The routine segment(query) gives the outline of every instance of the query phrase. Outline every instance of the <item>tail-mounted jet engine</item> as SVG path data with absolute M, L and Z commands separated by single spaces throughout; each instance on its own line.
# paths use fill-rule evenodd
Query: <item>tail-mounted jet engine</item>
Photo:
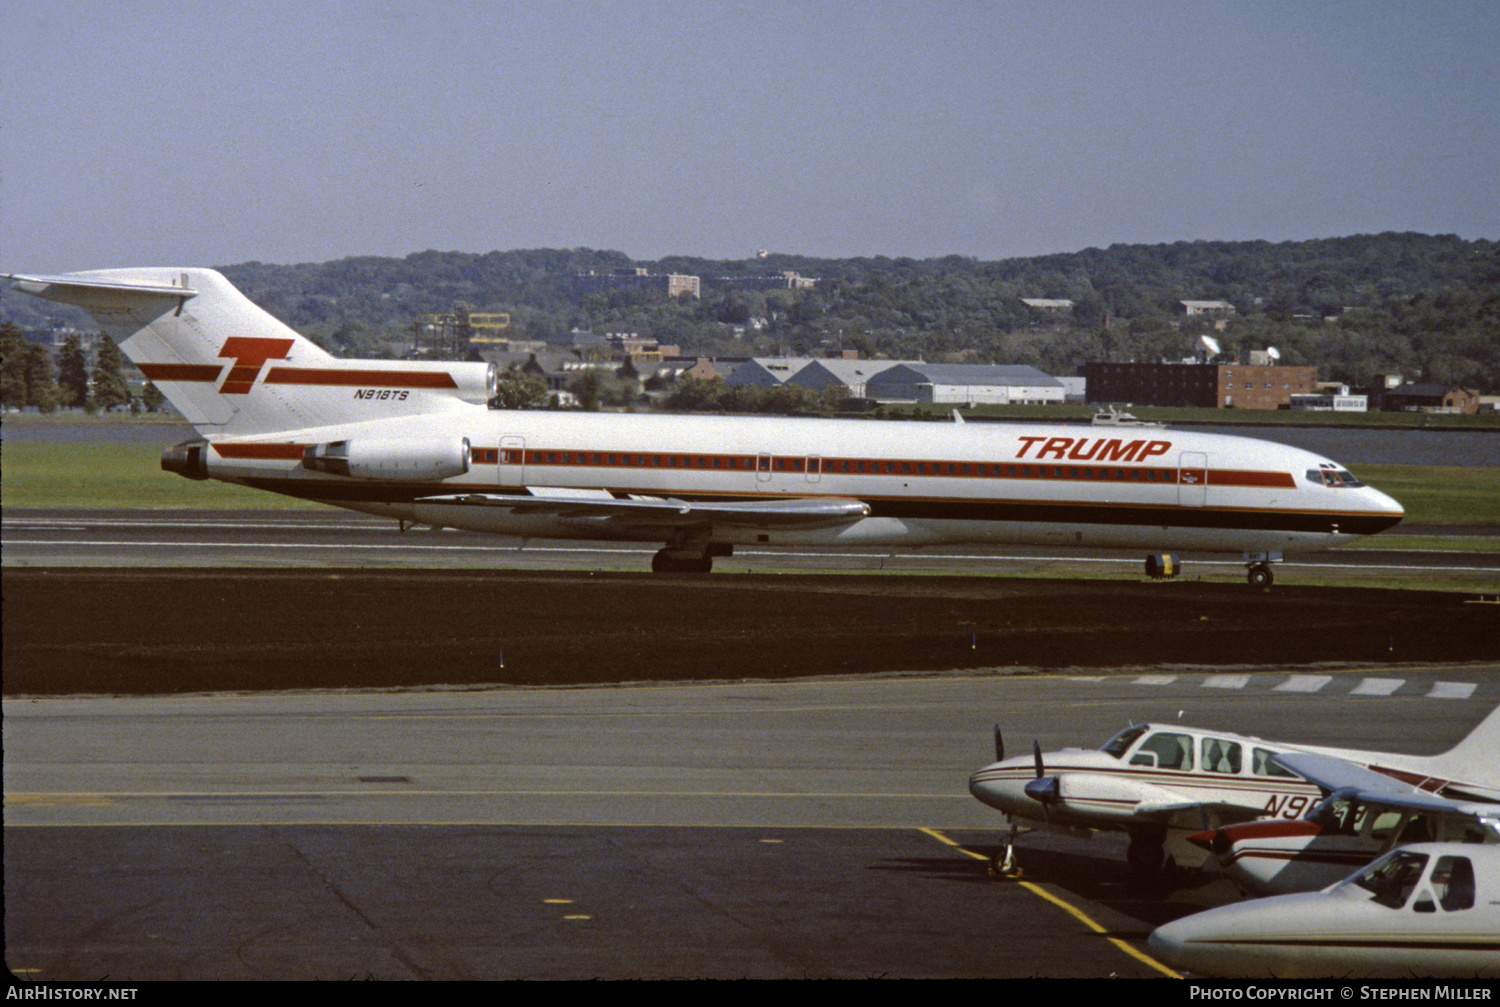
M 391 481 L 430 481 L 463 475 L 470 470 L 471 450 L 468 438 L 431 439 L 358 438 L 307 446 L 303 455 L 302 466 L 308 469 L 360 479 Z

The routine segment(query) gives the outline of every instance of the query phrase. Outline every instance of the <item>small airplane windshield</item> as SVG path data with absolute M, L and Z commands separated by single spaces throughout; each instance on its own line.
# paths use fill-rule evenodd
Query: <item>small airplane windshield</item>
M 1146 726 L 1135 726 L 1122 731 L 1104 745 L 1101 750 L 1117 759 L 1121 758 L 1134 742 L 1138 738 L 1146 731 Z
M 1356 888 L 1369 892 L 1371 901 L 1389 908 L 1398 909 L 1405 905 L 1420 878 L 1429 858 L 1426 854 L 1399 850 L 1378 861 L 1339 886 L 1341 890 Z

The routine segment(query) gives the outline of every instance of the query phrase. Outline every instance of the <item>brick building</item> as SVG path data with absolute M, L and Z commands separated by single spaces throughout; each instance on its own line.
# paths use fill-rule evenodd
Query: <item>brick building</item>
M 1275 409 L 1289 406 L 1293 395 L 1310 394 L 1316 391 L 1316 368 L 1309 366 L 1263 366 L 1243 364 L 1153 363 L 1093 363 L 1084 366 L 1087 401 L 1094 403 L 1127 402 L 1140 405 L 1189 406 L 1215 408 Z

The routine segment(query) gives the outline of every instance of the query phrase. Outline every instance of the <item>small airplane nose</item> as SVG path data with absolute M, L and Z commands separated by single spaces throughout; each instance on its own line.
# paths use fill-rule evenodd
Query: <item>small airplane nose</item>
M 995 808 L 1003 808 L 1000 787 L 995 781 L 984 779 L 986 770 L 980 770 L 971 776 L 969 783 L 969 791 L 971 795 L 982 803 Z

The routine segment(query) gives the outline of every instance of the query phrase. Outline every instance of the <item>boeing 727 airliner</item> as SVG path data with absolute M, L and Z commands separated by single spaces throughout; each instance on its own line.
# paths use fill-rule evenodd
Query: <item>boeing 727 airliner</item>
M 1291 552 L 1324 549 L 1387 529 L 1402 520 L 1402 507 L 1330 460 L 1301 450 L 1252 439 L 1150 428 L 648 415 L 490 409 L 497 372 L 484 363 L 347 360 L 331 356 L 263 311 L 212 269 L 143 268 L 50 275 L 9 275 L 16 290 L 85 308 L 202 436 L 166 450 L 161 467 L 193 479 L 218 479 L 405 521 L 518 536 L 662 542 L 652 567 L 659 572 L 704 572 L 739 544 L 917 547 L 949 543 L 1060 545 L 1137 550 L 1203 550 L 1242 553 L 1252 585 L 1270 585 L 1272 562 Z

